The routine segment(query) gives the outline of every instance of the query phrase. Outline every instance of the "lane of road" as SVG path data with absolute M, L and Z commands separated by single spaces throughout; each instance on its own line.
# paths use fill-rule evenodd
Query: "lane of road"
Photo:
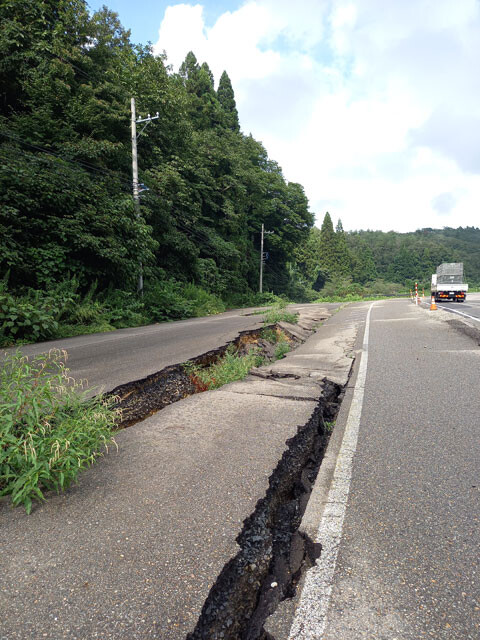
M 437 307 L 448 312 L 470 318 L 471 319 L 480 322 L 480 293 L 474 293 L 472 294 L 468 294 L 466 301 L 462 303 L 446 302 L 436 303 Z
M 296 640 L 418 640 L 423 637 L 438 640 L 477 640 L 480 636 L 480 577 L 478 573 L 478 551 L 480 539 L 479 487 L 478 462 L 480 458 L 480 397 L 477 392 L 480 349 L 476 342 L 407 301 L 385 301 L 376 304 L 372 309 L 368 353 L 368 366 L 358 440 L 342 536 L 332 539 L 338 555 L 331 585 L 318 590 L 317 607 L 309 618 L 298 621 L 290 638 Z M 325 628 L 315 618 L 329 589 L 331 594 Z M 334 499 L 327 504 L 333 518 L 340 517 L 340 503 Z M 329 536 L 317 540 L 326 547 L 329 543 Z M 346 471 L 343 465 L 340 475 L 345 478 Z
M 259 308 L 235 310 L 213 316 L 125 329 L 109 332 L 50 341 L 22 347 L 22 352 L 26 355 L 37 355 L 53 348 L 64 349 L 68 352 L 68 365 L 71 375 L 77 379 L 86 379 L 90 388 L 98 390 L 110 391 L 119 385 L 143 378 L 170 365 L 183 362 L 219 347 L 236 338 L 240 332 L 263 327 L 263 315 L 250 315 Z M 338 304 L 308 305 L 320 308 L 336 308 Z M 288 310 L 299 310 L 307 305 L 291 305 Z

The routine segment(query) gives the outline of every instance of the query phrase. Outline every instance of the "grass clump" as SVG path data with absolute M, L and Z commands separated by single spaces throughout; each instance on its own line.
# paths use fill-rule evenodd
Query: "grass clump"
M 276 324 L 280 322 L 285 322 L 289 323 L 294 324 L 298 321 L 298 313 L 293 313 L 285 311 L 281 309 L 272 308 L 270 311 L 266 312 L 264 320 L 264 324 Z
M 283 358 L 291 349 L 290 344 L 285 340 L 280 340 L 277 344 L 275 351 L 275 359 L 277 360 Z
M 287 301 L 281 300 L 273 305 L 271 309 L 265 312 L 264 323 L 265 325 L 270 324 L 276 324 L 279 322 L 286 322 L 294 324 L 298 321 L 298 313 L 294 313 L 286 311 Z
M 272 327 L 268 327 L 263 329 L 261 333 L 261 337 L 268 342 L 276 346 L 274 356 L 276 360 L 283 358 L 291 349 L 291 347 L 286 336 L 284 332 L 279 329 L 276 329 Z
M 186 363 L 185 368 L 198 390 L 202 391 L 216 389 L 231 382 L 243 379 L 253 367 L 263 365 L 263 359 L 254 348 L 246 356 L 240 356 L 237 354 L 234 346 L 230 345 L 223 356 L 215 363 L 207 367 L 203 368 L 190 362 Z
M 0 496 L 10 496 L 14 506 L 23 505 L 27 513 L 31 512 L 33 500 L 45 500 L 44 492 L 53 489 L 59 492 L 67 488 L 77 477 L 81 469 L 91 465 L 113 439 L 112 431 L 117 422 L 118 412 L 111 408 L 115 400 L 99 397 L 87 400 L 81 386 L 71 378 L 65 365 L 67 357 L 66 351 L 51 350 L 48 354 L 42 354 L 31 359 L 24 357 L 18 352 L 5 358 L 0 373 Z
M 272 327 L 267 327 L 262 330 L 260 336 L 261 334 L 262 340 L 263 339 L 272 344 L 276 344 L 279 340 L 279 331 Z

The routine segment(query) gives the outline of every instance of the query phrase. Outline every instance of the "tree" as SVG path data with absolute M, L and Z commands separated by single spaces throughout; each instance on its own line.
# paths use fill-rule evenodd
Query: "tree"
M 375 280 L 377 276 L 377 272 L 372 252 L 368 245 L 364 244 L 359 246 L 356 252 L 352 254 L 352 277 L 354 282 L 362 284 Z
M 193 52 L 190 51 L 187 55 L 179 70 L 179 75 L 182 80 L 189 97 L 188 104 L 188 110 L 195 128 L 204 130 L 212 127 L 218 124 L 221 120 L 221 112 L 219 103 L 214 88 L 213 76 L 209 68 L 207 63 L 203 63 L 200 67 Z
M 229 77 L 225 70 L 223 71 L 219 83 L 217 94 L 218 99 L 224 113 L 225 120 L 227 127 L 236 132 L 240 130 L 239 120 L 236 105 L 233 88 Z
M 320 232 L 320 266 L 330 277 L 337 273 L 337 249 L 336 238 L 330 214 L 326 211 Z
M 339 275 L 349 275 L 351 272 L 351 257 L 348 248 L 345 234 L 341 220 L 339 219 L 337 223 L 335 235 L 335 242 L 336 248 L 335 252 L 336 256 L 335 273 Z

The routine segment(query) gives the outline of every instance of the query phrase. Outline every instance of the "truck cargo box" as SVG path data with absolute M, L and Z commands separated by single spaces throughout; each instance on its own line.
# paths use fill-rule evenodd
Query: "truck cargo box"
M 438 276 L 443 275 L 450 275 L 461 276 L 463 279 L 463 263 L 442 263 L 437 267 L 436 272 Z
M 463 275 L 458 275 L 446 274 L 438 275 L 437 273 L 437 283 L 440 284 L 463 284 Z

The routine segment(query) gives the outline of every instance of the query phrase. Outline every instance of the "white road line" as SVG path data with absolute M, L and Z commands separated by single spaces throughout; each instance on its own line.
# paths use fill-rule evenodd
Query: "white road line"
M 375 302 L 370 305 L 366 320 L 362 354 L 353 396 L 343 438 L 325 508 L 315 541 L 322 544 L 321 555 L 315 566 L 307 572 L 304 586 L 288 640 L 321 640 L 325 631 L 337 557 L 342 535 L 343 524 L 348 498 L 352 473 L 352 464 L 357 444 L 367 371 L 370 316 Z
M 480 318 L 472 316 L 463 312 L 461 312 L 457 310 L 452 309 L 448 309 L 442 306 L 443 307 L 437 307 L 441 309 L 449 312 L 458 314 L 474 320 L 478 322 L 480 322 Z

